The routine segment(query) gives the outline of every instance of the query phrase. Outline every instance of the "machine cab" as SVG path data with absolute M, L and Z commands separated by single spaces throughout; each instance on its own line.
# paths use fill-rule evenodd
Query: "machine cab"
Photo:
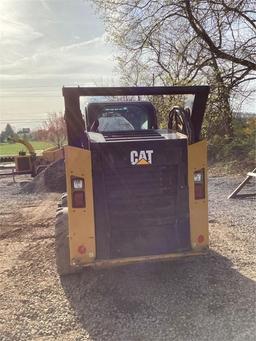
M 87 131 L 92 132 L 98 132 L 105 133 L 109 132 L 136 131 L 155 129 L 157 129 L 157 119 L 156 112 L 155 108 L 152 103 L 144 101 L 140 101 L 136 102 L 115 102 L 89 103 L 86 109 L 86 121 Z

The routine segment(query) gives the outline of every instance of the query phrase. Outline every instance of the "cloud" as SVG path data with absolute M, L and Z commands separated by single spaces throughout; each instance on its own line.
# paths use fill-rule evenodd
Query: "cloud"
M 50 7 L 49 2 L 46 0 L 40 0 L 40 2 L 42 6 L 47 12 L 52 13 L 52 11 Z
M 19 113 L 27 112 L 32 114 L 40 112 L 57 111 L 63 109 L 63 100 L 61 92 L 62 85 L 75 85 L 88 86 L 110 84 L 113 78 L 112 73 L 114 63 L 112 49 L 105 41 L 104 28 L 102 23 L 97 19 L 88 3 L 81 1 L 58 1 L 42 0 L 38 1 L 0 0 L 0 33 L 1 37 L 0 44 L 1 55 L 0 60 L 1 95 L 0 104 L 0 115 L 8 121 L 11 112 L 13 119 L 20 119 Z
M 63 5 L 58 1 L 39 0 L 39 6 L 33 1 L 30 2 L 1 0 L 0 6 L 1 12 L 5 14 L 1 16 L 2 22 L 0 28 L 1 33 L 0 50 L 6 52 L 1 55 L 0 76 L 3 81 L 13 83 L 17 80 L 38 79 L 38 81 L 56 78 L 63 79 L 64 77 L 78 79 L 81 77 L 89 79 L 94 79 L 98 77 L 107 77 L 112 75 L 113 63 L 113 52 L 106 42 L 103 27 L 99 30 L 101 24 L 97 22 L 87 4 L 77 3 L 72 5 L 68 2 Z M 78 19 L 84 18 L 85 24 Z
M 0 16 L 0 32 L 1 36 L 0 43 L 1 56 L 0 63 L 0 68 L 7 63 L 11 63 L 25 56 L 28 52 L 28 47 L 43 39 L 44 34 L 38 30 L 28 23 L 20 21 L 15 11 L 8 10 L 10 11 L 4 10 L 6 11 L 0 11 L 0 13 L 5 13 Z
M 37 38 L 42 36 L 43 34 L 34 29 L 29 23 L 21 21 L 19 17 L 16 12 L 11 9 L 7 10 L 9 9 L 4 10 L 4 8 L 1 12 L 0 19 L 1 43 L 2 43 L 2 39 L 14 39 L 15 41 L 20 39 L 26 41 L 30 41 Z
M 1 16 L 0 18 L 1 22 L 0 28 L 1 32 L 1 45 L 3 45 L 7 43 L 12 43 L 12 44 L 25 42 L 27 43 L 32 41 L 43 36 L 43 34 L 35 30 L 30 26 L 21 22 L 16 21 L 12 19 L 9 19 L 5 17 Z
M 103 36 L 97 37 L 95 38 L 90 40 L 65 46 L 64 45 L 61 49 L 62 51 L 66 51 L 74 49 L 78 49 L 90 46 L 92 47 L 93 46 L 97 47 L 99 45 L 106 45 L 104 44 L 105 40 L 105 34 L 101 35 Z
M 11 63 L 2 64 L 1 69 L 1 79 L 19 79 L 26 74 L 26 78 L 32 76 L 40 79 L 55 76 L 53 77 L 59 76 L 63 77 L 63 75 L 70 76 L 74 75 L 85 74 L 89 77 L 106 74 L 111 75 L 113 64 L 112 51 L 106 44 L 104 41 L 104 35 L 103 35 L 94 39 L 75 44 L 66 45 L 59 48 L 51 49 L 41 52 L 36 53 L 29 57 L 25 57 Z

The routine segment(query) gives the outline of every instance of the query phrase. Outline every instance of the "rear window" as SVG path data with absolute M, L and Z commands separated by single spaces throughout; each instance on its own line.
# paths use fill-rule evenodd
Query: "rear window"
M 96 125 L 97 131 L 101 132 L 116 131 L 122 131 L 143 130 L 152 128 L 149 125 L 150 119 L 150 115 L 149 108 L 144 105 L 134 104 L 135 103 L 128 104 L 123 104 L 109 103 L 103 104 L 91 105 L 88 110 L 89 126 L 89 130 L 94 130 Z
M 135 130 L 133 125 L 124 117 L 120 115 L 121 116 L 112 116 L 100 117 L 98 120 L 99 124 L 98 129 L 98 131 L 103 132 L 120 131 L 124 131 Z

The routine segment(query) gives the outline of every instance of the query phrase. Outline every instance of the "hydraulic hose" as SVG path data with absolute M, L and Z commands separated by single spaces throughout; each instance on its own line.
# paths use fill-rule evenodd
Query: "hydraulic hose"
M 188 140 L 188 144 L 192 144 L 194 141 L 194 131 L 190 116 L 190 109 L 188 108 L 185 109 L 181 107 L 176 106 L 171 109 L 169 116 L 168 129 L 177 131 L 187 136 Z

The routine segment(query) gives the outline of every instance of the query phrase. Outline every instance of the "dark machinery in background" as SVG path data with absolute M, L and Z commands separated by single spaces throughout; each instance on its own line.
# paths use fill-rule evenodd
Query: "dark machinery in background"
M 33 177 L 37 175 L 42 171 L 51 163 L 58 160 L 63 158 L 63 148 L 53 147 L 49 148 L 43 151 L 41 155 L 37 155 L 32 145 L 29 141 L 20 138 L 17 134 L 13 134 L 12 136 L 8 137 L 8 141 L 10 142 L 22 144 L 26 149 L 28 153 L 27 155 L 26 151 L 21 150 L 18 155 L 12 156 L 4 156 L 0 157 L 0 162 L 4 164 L 5 163 L 14 163 L 14 167 L 13 165 L 5 167 L 4 165 L 2 169 L 11 169 L 13 172 L 1 172 L 0 176 L 6 176 L 10 175 L 12 176 L 16 175 L 29 174 Z

